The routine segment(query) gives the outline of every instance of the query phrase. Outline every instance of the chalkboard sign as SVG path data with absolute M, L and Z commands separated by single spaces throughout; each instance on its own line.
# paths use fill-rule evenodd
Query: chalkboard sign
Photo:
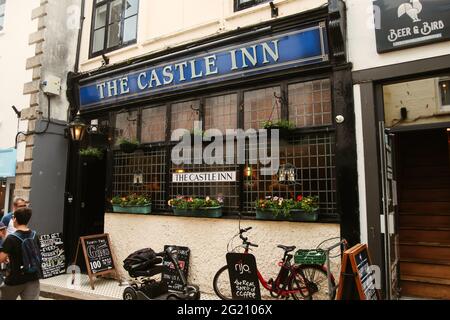
M 66 273 L 65 262 L 64 244 L 63 242 L 61 233 L 55 233 L 53 234 L 45 235 L 41 235 L 39 238 L 40 249 L 42 258 L 42 268 L 43 278 L 45 279 L 60 275 Z
M 165 266 L 162 276 L 162 280 L 166 282 L 168 286 L 169 290 L 178 291 L 183 291 L 184 286 L 178 272 L 172 262 L 168 257 L 164 257 L 163 261 L 163 265 Z M 177 258 L 180 267 L 186 279 L 188 278 L 189 263 L 190 255 L 190 249 L 187 247 L 176 246 L 172 246 L 166 245 L 164 248 L 165 251 L 168 247 L 172 247 L 176 249 L 178 253 Z
M 116 279 L 120 280 L 115 268 L 115 264 L 108 234 L 103 234 L 99 235 L 95 235 L 83 237 L 80 237 L 76 255 L 74 260 L 76 263 L 80 244 L 82 246 L 88 273 L 92 289 L 94 289 L 93 278 L 98 276 L 102 276 L 110 274 L 114 275 Z
M 260 300 L 261 298 L 259 282 L 257 271 L 256 260 L 254 256 L 250 254 L 234 253 L 228 253 L 226 257 L 227 261 L 229 275 L 232 294 L 234 300 Z
M 380 296 L 379 292 L 376 288 L 374 273 L 371 267 L 371 261 L 367 245 L 359 244 L 344 252 L 342 264 L 342 268 L 338 292 L 337 300 L 351 300 L 355 299 L 368 300 L 379 300 Z

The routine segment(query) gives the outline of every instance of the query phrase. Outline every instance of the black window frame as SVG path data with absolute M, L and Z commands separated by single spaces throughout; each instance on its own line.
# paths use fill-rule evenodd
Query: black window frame
M 234 11 L 236 12 L 249 8 L 262 4 L 267 2 L 274 1 L 272 0 L 251 0 L 245 3 L 240 3 L 240 0 L 234 0 Z
M 0 24 L 0 32 L 4 31 L 5 27 L 4 29 L 5 24 L 5 20 L 6 4 L 6 0 L 4 0 L 4 11 L 2 12 L 0 12 L 0 18 L 3 17 L 3 22 L 4 23 Z
M 136 16 L 136 35 L 135 39 L 125 42 L 123 42 L 124 23 L 125 19 L 124 15 L 125 13 L 125 4 L 127 0 L 122 0 L 122 8 L 120 24 L 121 30 L 120 38 L 120 42 L 118 45 L 108 48 L 108 37 L 110 25 L 109 22 L 110 18 L 110 14 L 111 4 L 116 0 L 102 0 L 97 3 L 96 4 L 96 0 L 93 0 L 93 6 L 91 24 L 90 36 L 89 57 L 90 59 L 129 46 L 137 43 L 138 33 L 139 18 L 140 0 L 138 0 L 137 9 L 137 13 L 126 18 L 128 19 Z M 94 37 L 95 31 L 100 29 L 105 28 L 105 32 L 103 45 L 103 49 L 93 53 L 94 45 Z M 96 12 L 98 8 L 105 5 L 106 5 L 106 11 L 105 26 L 95 29 L 96 17 Z

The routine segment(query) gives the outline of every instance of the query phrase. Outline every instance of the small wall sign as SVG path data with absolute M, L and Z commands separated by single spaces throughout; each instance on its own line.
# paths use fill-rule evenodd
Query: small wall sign
M 228 172 L 211 172 L 189 173 L 174 173 L 172 176 L 172 183 L 195 183 L 218 182 L 236 182 L 236 171 L 230 171 Z
M 377 0 L 373 2 L 374 10 L 377 45 L 377 51 L 380 53 L 422 45 L 434 42 L 450 40 L 450 2 L 447 0 Z

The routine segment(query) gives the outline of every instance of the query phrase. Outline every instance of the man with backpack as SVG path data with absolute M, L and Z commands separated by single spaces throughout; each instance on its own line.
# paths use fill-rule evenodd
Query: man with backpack
M 0 264 L 9 261 L 7 275 L 5 281 L 5 286 L 0 288 L 2 300 L 15 300 L 20 296 L 22 300 L 38 300 L 40 292 L 40 285 L 39 280 L 41 276 L 41 258 L 38 240 L 36 233 L 27 227 L 32 215 L 32 210 L 29 208 L 20 208 L 14 212 L 12 219 L 16 232 L 9 234 L 0 250 Z

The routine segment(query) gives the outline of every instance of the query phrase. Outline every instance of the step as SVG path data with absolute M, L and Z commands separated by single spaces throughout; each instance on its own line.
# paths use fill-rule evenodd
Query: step
M 416 213 L 406 214 L 402 212 L 399 215 L 399 225 L 403 227 L 414 227 L 418 226 L 429 227 L 450 227 L 450 213 L 445 215 L 436 215 L 420 213 Z
M 441 228 L 440 230 L 432 229 L 424 229 L 423 227 L 419 229 L 406 227 L 404 228 L 400 228 L 399 233 L 401 242 L 405 241 L 412 242 L 440 243 L 441 244 L 450 244 L 450 229 L 446 228 Z
M 410 261 L 405 261 L 401 259 L 400 261 L 400 265 L 401 279 L 405 276 L 417 277 L 436 278 L 441 278 L 446 279 L 450 281 L 450 262 L 443 264 L 430 263 L 431 260 L 425 261 L 427 260 L 421 260 L 427 263 L 423 263 L 418 259 Z
M 399 211 L 403 211 L 408 212 L 412 211 L 417 212 L 435 213 L 442 212 L 450 212 L 450 202 L 414 202 L 410 201 L 408 202 L 404 202 L 400 203 Z
M 401 177 L 407 178 L 424 177 L 422 178 L 435 177 L 450 177 L 450 170 L 449 166 L 438 166 L 436 167 L 423 167 L 419 169 L 417 168 L 403 168 L 398 171 L 400 173 Z
M 400 188 L 415 189 L 427 189 L 446 188 L 450 188 L 450 179 L 447 177 L 436 177 L 424 179 L 420 178 L 421 179 L 414 179 L 399 177 L 399 187 L 398 191 Z
M 411 259 L 432 260 L 436 260 L 450 262 L 450 245 L 446 244 L 421 243 L 407 242 L 401 242 L 399 248 L 399 254 L 402 259 Z
M 433 284 L 444 285 L 449 286 L 449 290 L 450 288 L 450 281 L 449 279 L 439 278 L 430 277 L 412 276 L 403 276 L 402 274 L 401 279 L 401 281 L 405 281 L 418 282 L 422 283 Z
M 437 201 L 435 202 L 444 201 L 449 201 L 450 197 L 450 188 L 424 189 L 413 189 L 403 188 L 400 194 L 401 201 L 409 201 L 413 202 L 420 201 L 432 201 L 430 202 Z
M 414 297 L 434 299 L 446 299 L 446 300 L 450 299 L 450 286 L 443 284 L 439 284 L 420 282 L 405 280 L 400 281 L 401 293 L 402 296 Z

